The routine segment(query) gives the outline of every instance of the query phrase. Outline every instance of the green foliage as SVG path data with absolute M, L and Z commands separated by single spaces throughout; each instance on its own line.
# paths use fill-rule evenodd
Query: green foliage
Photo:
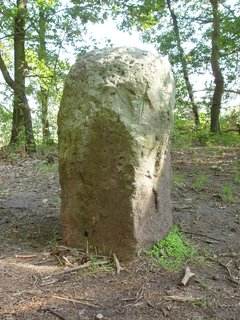
M 0 147 L 4 146 L 9 140 L 10 136 L 11 126 L 12 115 L 10 111 L 2 105 L 0 103 L 0 120 L 1 118 L 0 125 Z
M 175 113 L 174 118 L 174 125 L 172 139 L 172 144 L 174 149 L 180 149 L 185 148 L 191 146 L 192 142 L 192 136 L 191 134 L 194 129 L 193 121 L 187 117 L 182 117 Z
M 183 237 L 178 227 L 174 226 L 171 231 L 166 238 L 158 242 L 154 245 L 152 249 L 145 251 L 146 255 L 152 256 L 155 262 L 163 267 L 172 271 L 178 271 L 182 265 L 184 263 L 197 253 L 197 250 L 190 245 Z
M 56 136 L 56 116 L 58 109 L 66 74 L 68 72 L 74 52 L 79 52 L 79 45 L 81 48 L 81 52 L 89 50 L 90 45 L 83 45 L 87 31 L 88 33 L 87 24 L 90 22 L 103 22 L 107 18 L 105 1 L 96 0 L 86 1 L 70 0 L 65 2 L 58 0 L 28 0 L 26 8 L 26 41 L 25 45 L 26 65 L 24 65 L 26 80 L 26 91 L 33 116 L 34 133 L 38 141 L 43 140 L 43 133 L 47 123 L 49 123 L 50 132 L 54 139 Z M 0 11 L 1 15 L 0 24 L 0 36 L 1 40 L 0 45 L 1 55 L 7 67 L 9 74 L 14 74 L 14 53 L 13 38 L 14 20 L 18 11 L 15 1 L 9 1 L 3 0 L 0 5 Z M 11 98 L 10 95 L 12 90 L 7 85 L 2 91 L 0 97 L 0 118 L 4 120 L 0 124 L 0 146 L 8 144 L 11 132 L 12 112 Z M 2 112 L 1 104 L 5 104 L 5 99 L 9 108 L 10 117 L 6 117 Z M 93 37 L 90 41 L 94 42 Z
M 191 113 L 192 106 L 189 97 L 193 96 L 195 103 L 200 111 L 204 108 L 204 112 L 209 112 L 210 107 L 213 108 L 212 104 L 214 85 L 211 78 L 205 76 L 211 69 L 211 54 L 212 48 L 211 44 L 213 23 L 213 9 L 211 5 L 211 1 L 202 1 L 197 0 L 189 1 L 157 1 L 151 0 L 127 1 L 119 0 L 114 2 L 115 6 L 114 8 L 116 17 L 122 16 L 122 22 L 121 27 L 128 30 L 134 27 L 141 32 L 142 37 L 145 42 L 153 43 L 160 54 L 168 56 L 175 76 L 176 86 L 176 103 L 178 111 L 182 114 Z M 223 106 L 231 99 L 235 99 L 239 93 L 237 80 L 239 77 L 238 59 L 239 45 L 239 28 L 240 20 L 236 12 L 239 12 L 239 0 L 227 1 L 219 1 L 220 29 L 221 29 L 219 42 L 220 48 L 220 69 L 222 70 L 225 81 L 224 87 Z M 176 138 L 176 143 L 181 146 L 190 143 L 188 137 L 185 136 L 180 139 Z M 204 133 L 200 133 L 196 138 L 204 141 L 200 143 L 206 142 L 208 138 Z M 197 82 L 193 86 L 193 91 L 191 94 L 189 89 L 193 82 Z M 190 86 L 185 82 L 188 77 L 190 80 Z
M 224 185 L 220 193 L 220 197 L 224 203 L 228 204 L 229 205 L 234 204 L 235 202 L 235 198 L 233 190 L 231 186 L 227 185 Z

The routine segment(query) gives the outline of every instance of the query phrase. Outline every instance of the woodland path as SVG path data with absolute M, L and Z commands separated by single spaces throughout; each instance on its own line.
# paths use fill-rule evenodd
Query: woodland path
M 21 319 L 26 320 L 54 320 L 100 319 L 102 314 L 103 319 L 120 320 L 187 319 L 191 320 L 222 319 L 239 319 L 240 301 L 240 148 L 212 147 L 214 148 L 197 147 L 172 152 L 173 168 L 173 187 L 172 194 L 174 223 L 180 225 L 184 234 L 198 250 L 197 256 L 186 263 L 195 274 L 186 287 L 179 285 L 184 273 L 184 265 L 180 272 L 171 272 L 155 266 L 146 257 L 141 256 L 131 263 L 122 265 L 124 270 L 117 274 L 112 262 L 99 267 L 94 266 L 72 273 L 60 273 L 70 265 L 80 265 L 86 263 L 90 257 L 86 252 L 61 246 L 61 237 L 59 207 L 60 203 L 60 192 L 57 173 L 57 160 L 54 155 L 32 158 L 1 153 L 0 160 L 0 319 L 7 320 Z M 107 257 L 100 257 L 94 254 L 95 262 L 109 261 Z

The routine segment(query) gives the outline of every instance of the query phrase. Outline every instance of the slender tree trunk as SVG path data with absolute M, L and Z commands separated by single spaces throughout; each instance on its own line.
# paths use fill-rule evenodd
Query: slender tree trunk
M 10 142 L 10 144 L 15 143 L 20 143 L 22 139 L 25 143 L 26 149 L 30 151 L 35 149 L 35 144 L 33 134 L 31 114 L 27 98 L 25 92 L 25 28 L 25 18 L 26 6 L 27 0 L 17 0 L 17 5 L 18 11 L 15 18 L 14 31 L 14 88 L 13 117 L 12 132 Z
M 52 143 L 52 142 L 49 125 L 48 116 L 48 105 L 49 91 L 44 84 L 40 84 L 40 96 L 41 110 L 42 126 L 42 130 L 43 142 L 48 143 Z M 46 22 L 45 15 L 43 10 L 40 5 L 39 10 L 39 44 L 38 57 L 40 61 L 41 61 L 46 65 L 47 65 L 47 61 L 46 40 Z
M 192 110 L 194 116 L 195 126 L 198 127 L 200 126 L 200 121 L 199 117 L 198 108 L 194 98 L 193 89 L 193 88 L 190 82 L 188 69 L 187 64 L 187 62 L 182 45 L 181 44 L 181 40 L 178 23 L 177 17 L 174 12 L 171 5 L 171 0 L 167 0 L 167 4 L 171 17 L 173 23 L 174 31 L 177 43 L 177 47 L 179 52 L 180 60 L 183 72 L 185 82 L 190 102 L 191 102 Z
M 27 98 L 25 92 L 21 92 L 21 100 L 24 106 L 23 111 L 23 123 L 25 127 L 26 138 L 27 142 L 27 146 L 31 144 L 33 140 L 33 138 L 31 134 L 32 132 L 32 125 L 30 109 L 29 107 Z M 0 69 L 4 78 L 4 79 L 11 89 L 15 92 L 15 82 L 10 75 L 2 57 L 1 52 L 0 54 Z M 19 120 L 17 117 L 18 113 L 16 112 L 16 108 L 14 108 L 15 112 L 14 114 L 13 112 L 13 122 L 17 125 L 12 127 L 12 136 L 14 136 L 13 140 L 12 138 L 12 143 L 18 143 L 19 141 L 19 129 L 18 131 L 19 125 Z M 26 133 L 30 132 L 30 134 Z
M 25 36 L 25 17 L 24 19 L 25 13 L 25 1 L 17 0 L 17 5 L 18 11 L 15 17 L 14 24 L 14 83 L 15 81 L 14 89 L 13 112 L 12 132 L 11 135 L 10 143 L 18 143 L 24 139 L 23 127 L 24 127 L 23 111 L 24 107 L 22 99 L 21 100 L 22 91 L 25 92 L 24 64 L 25 58 L 24 40 Z
M 22 98 L 21 96 L 24 106 L 24 119 L 25 137 L 25 145 L 26 151 L 28 151 L 32 152 L 36 151 L 36 147 L 33 133 L 32 120 L 31 116 L 31 112 L 26 95 L 24 94 L 26 93 L 22 93 Z
M 212 6 L 213 18 L 212 44 L 211 61 L 211 65 L 213 73 L 214 78 L 215 86 L 212 102 L 211 111 L 211 120 L 210 131 L 216 134 L 220 134 L 220 128 L 219 121 L 221 106 L 222 99 L 224 88 L 224 79 L 221 70 L 219 61 L 220 59 L 220 23 L 219 0 L 210 0 L 211 6 Z

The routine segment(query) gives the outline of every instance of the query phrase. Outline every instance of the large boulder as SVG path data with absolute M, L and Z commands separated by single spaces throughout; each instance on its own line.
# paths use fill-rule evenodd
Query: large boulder
M 133 48 L 123 47 L 92 51 L 79 57 L 67 77 L 58 117 L 59 151 L 59 169 L 62 192 L 62 203 L 61 210 L 64 240 L 67 245 L 81 247 L 93 247 L 105 254 L 115 253 L 122 259 L 131 259 L 141 249 L 150 247 L 153 243 L 166 235 L 171 226 L 172 220 L 170 194 L 170 170 L 169 139 L 172 122 L 172 110 L 174 102 L 174 80 L 167 60 L 149 52 Z

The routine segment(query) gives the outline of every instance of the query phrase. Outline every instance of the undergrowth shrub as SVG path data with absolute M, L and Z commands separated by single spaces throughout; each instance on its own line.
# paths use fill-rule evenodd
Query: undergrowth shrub
M 174 123 L 174 127 L 172 137 L 172 145 L 174 149 L 181 149 L 193 146 L 216 146 L 220 145 L 227 146 L 232 146 L 239 145 L 240 137 L 238 131 L 228 131 L 229 123 L 228 117 L 221 119 L 221 134 L 212 134 L 210 131 L 210 127 L 209 120 L 205 117 L 201 117 L 201 127 L 197 128 L 193 125 L 195 124 L 191 118 L 183 118 L 179 115 L 175 115 Z

